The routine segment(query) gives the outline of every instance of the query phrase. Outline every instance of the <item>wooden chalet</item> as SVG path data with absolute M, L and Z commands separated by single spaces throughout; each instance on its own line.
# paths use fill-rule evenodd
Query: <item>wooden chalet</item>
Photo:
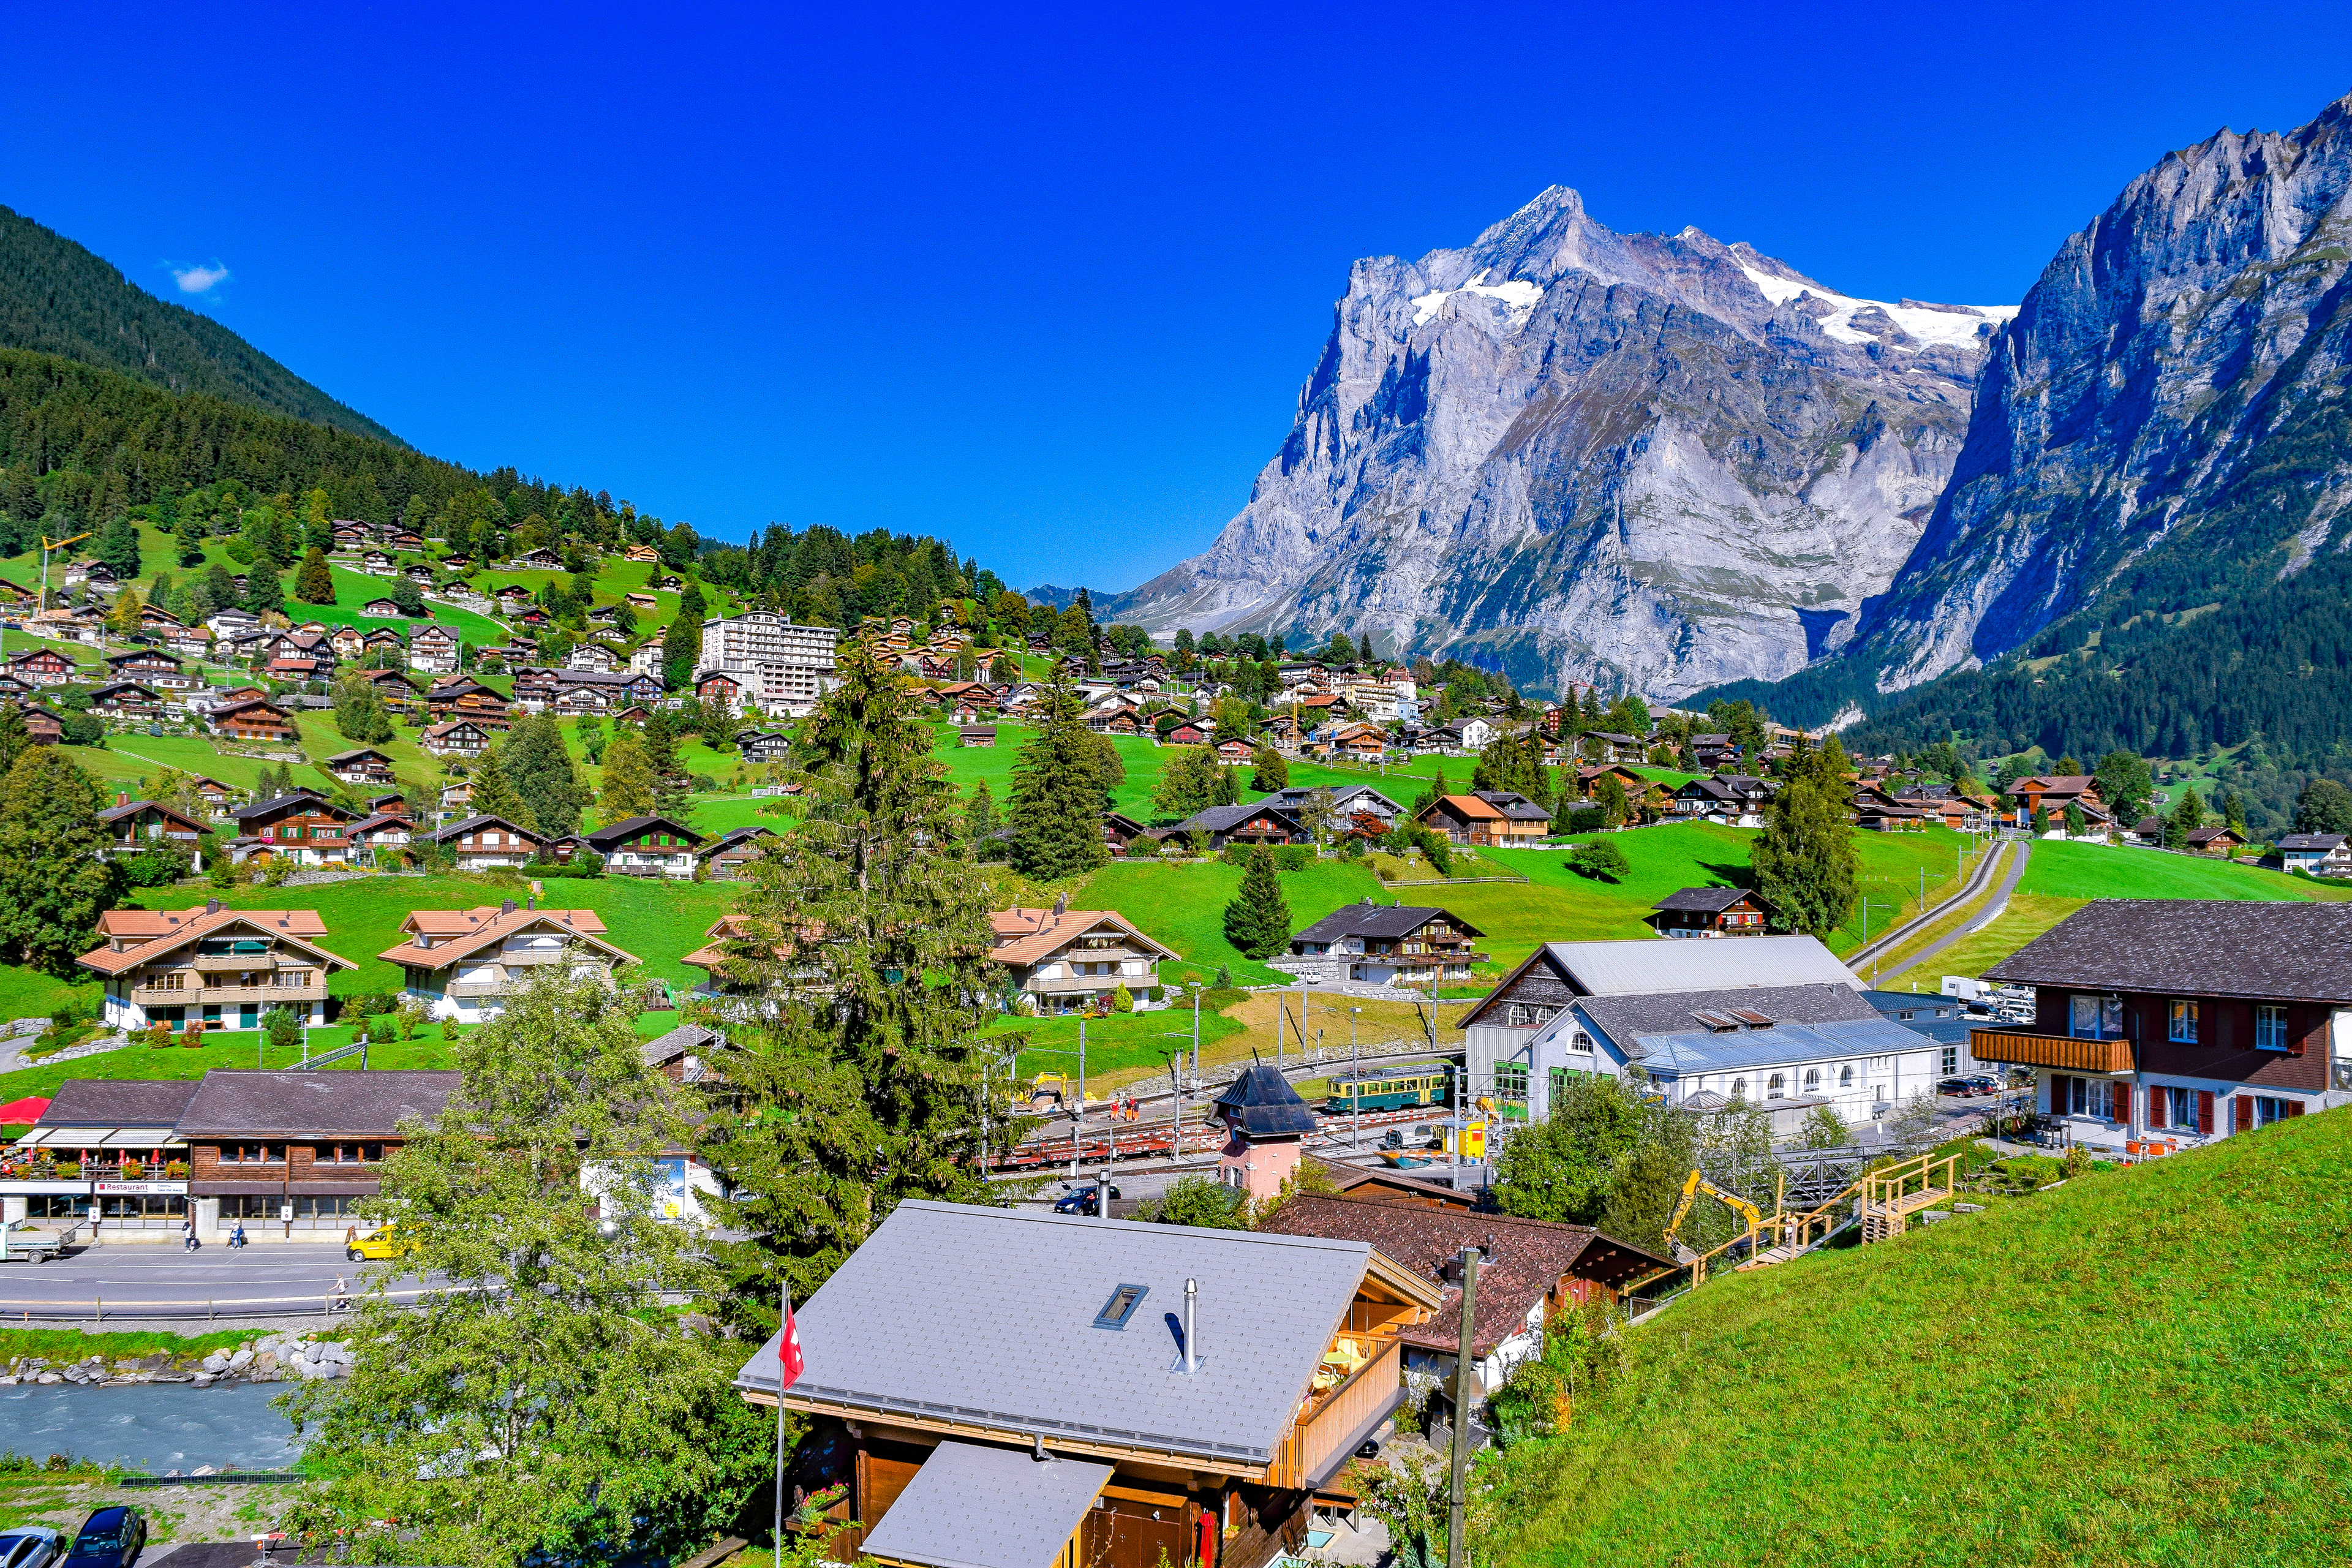
M 144 853 L 166 844 L 175 844 L 196 852 L 210 826 L 173 807 L 152 800 L 132 801 L 126 792 L 118 792 L 116 805 L 97 814 L 110 839 L 106 854 L 114 857 Z M 193 861 L 193 868 L 200 871 L 204 868 L 200 851 Z
M 432 1016 L 470 1025 L 496 1016 L 508 1001 L 546 966 L 561 966 L 572 976 L 592 976 L 611 988 L 615 969 L 638 960 L 606 939 L 604 923 L 594 910 L 520 908 L 509 899 L 499 908 L 413 910 L 400 927 L 404 941 L 376 956 L 402 968 L 404 994 L 425 1004 Z
M 236 740 L 293 744 L 299 738 L 299 731 L 289 712 L 265 700 L 253 699 L 214 709 L 206 717 L 206 724 L 214 734 Z
M 457 870 L 480 871 L 505 868 L 521 869 L 536 858 L 546 838 L 494 816 L 475 816 L 445 826 L 429 836 L 431 843 L 450 856 Z
M 786 1483 L 803 1492 L 839 1484 L 848 1490 L 833 1513 L 856 1524 L 831 1540 L 834 1559 L 935 1568 L 1256 1568 L 1303 1546 L 1317 1502 L 1347 1503 L 1339 1472 L 1402 1398 L 1403 1335 L 1433 1321 L 1441 1303 L 1433 1283 L 1360 1241 L 1134 1223 L 918 1200 L 901 1203 L 795 1314 L 803 1370 L 782 1388 L 773 1340 L 747 1361 L 735 1385 L 755 1405 L 783 1404 L 813 1424 Z
M 268 1012 L 285 1007 L 314 1024 L 324 1024 L 330 973 L 357 965 L 320 945 L 327 931 L 317 911 L 307 910 L 232 910 L 214 900 L 183 910 L 110 910 L 99 916 L 98 931 L 104 944 L 77 960 L 106 981 L 105 1022 L 115 1028 L 142 1029 L 155 1023 L 203 1025 L 205 1029 L 251 1030 Z
M 305 790 L 240 807 L 231 813 L 238 832 L 227 846 L 233 864 L 266 864 L 280 860 L 308 868 L 344 862 L 350 858 L 346 828 L 362 816 Z
M 1759 892 L 1735 888 L 1684 888 L 1654 903 L 1649 922 L 1661 937 L 1680 938 L 1765 935 L 1773 907 Z

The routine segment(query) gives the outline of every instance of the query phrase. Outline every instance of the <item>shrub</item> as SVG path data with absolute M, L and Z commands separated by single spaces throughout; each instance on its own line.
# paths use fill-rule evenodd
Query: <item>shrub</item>
M 1312 862 L 1313 853 L 1307 846 L 1284 845 L 1276 848 L 1275 855 L 1277 870 L 1297 872 L 1307 869 Z
M 1614 882 L 1620 880 L 1630 869 L 1625 858 L 1616 845 L 1606 843 L 1591 843 L 1578 846 L 1570 852 L 1569 862 L 1571 870 L 1584 877 Z
M 1129 1014 L 1134 1010 L 1134 998 L 1123 981 L 1115 986 L 1110 998 L 1110 1010 L 1116 1014 Z

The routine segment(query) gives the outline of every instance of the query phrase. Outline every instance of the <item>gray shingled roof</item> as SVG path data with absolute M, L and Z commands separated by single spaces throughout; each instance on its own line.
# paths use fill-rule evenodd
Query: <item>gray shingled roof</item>
M 197 1090 L 198 1080 L 68 1079 L 60 1084 L 37 1125 L 44 1127 L 80 1127 L 174 1126 Z
M 1744 987 L 1735 989 L 1585 997 L 1576 1006 L 1614 1043 L 1638 1059 L 1648 1054 L 1639 1043 L 1643 1037 L 1705 1028 L 1694 1015 L 1704 1010 L 1726 1016 L 1735 1008 L 1759 1014 L 1780 1025 L 1806 1026 L 1843 1021 L 1878 1020 L 1882 1016 L 1853 988 L 1843 984 L 1819 984 L 1807 985 Z M 1742 1029 L 1743 1036 L 1759 1032 Z
M 1267 1463 L 1370 1261 L 1368 1245 L 912 1201 L 902 1203 L 796 1314 L 805 1366 L 791 1394 L 838 1410 L 910 1414 L 1055 1440 L 1093 1440 L 1253 1464 Z M 1171 1372 L 1178 1348 L 1164 1317 L 1181 1313 L 1186 1279 L 1198 1279 L 1200 1371 L 1189 1377 Z M 1142 1284 L 1149 1291 L 1123 1330 L 1095 1329 L 1094 1320 L 1120 1284 Z M 737 1387 L 772 1394 L 777 1384 L 773 1335 L 738 1373 Z
M 2310 850 L 2331 851 L 2345 842 L 2347 836 L 2339 834 L 2290 834 L 2280 837 L 2275 842 L 2281 850 Z
M 1027 1452 L 950 1440 L 940 1442 L 861 1545 L 861 1554 L 939 1568 L 1045 1568 L 1054 1562 L 1114 1472 L 1111 1465 L 1064 1458 L 1039 1462 Z
M 1181 831 L 1224 831 L 1238 826 L 1261 814 L 1275 815 L 1295 827 L 1295 814 L 1266 801 L 1255 804 L 1242 804 L 1207 807 L 1177 826 Z
M 459 1087 L 460 1075 L 454 1071 L 410 1070 L 289 1072 L 215 1069 L 207 1073 L 179 1119 L 178 1129 L 184 1138 L 212 1134 L 392 1133 L 406 1117 L 436 1121 Z
M 2080 910 L 1986 973 L 1986 978 L 2014 983 L 2100 990 L 2352 1004 L 2352 906 L 2337 903 L 2201 900 L 2102 900 Z
M 1752 895 L 1748 889 L 1735 888 L 1685 888 L 1668 895 L 1652 906 L 1654 910 L 1668 911 L 1714 913 L 1727 910 L 1744 898 L 1754 896 L 1759 907 L 1769 908 L 1760 895 Z
M 1368 898 L 1360 902 L 1341 906 L 1296 934 L 1293 941 L 1329 942 L 1353 936 L 1387 940 L 1403 939 L 1434 918 L 1448 917 L 1466 934 L 1476 938 L 1481 932 L 1442 908 L 1375 903 Z
M 1314 1113 L 1277 1068 L 1255 1061 L 1213 1099 L 1213 1108 L 1227 1123 L 1251 1138 L 1313 1133 L 1318 1126 Z

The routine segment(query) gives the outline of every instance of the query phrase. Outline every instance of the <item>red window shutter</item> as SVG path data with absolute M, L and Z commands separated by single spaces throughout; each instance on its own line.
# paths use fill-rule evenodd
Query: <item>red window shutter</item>
M 2215 1117 L 2214 1094 L 2210 1091 L 2198 1090 L 2198 1131 L 2202 1134 L 2210 1134 L 2214 1131 Z
M 2305 1054 L 2305 1038 L 2311 1024 L 2305 1009 L 2300 1007 L 2289 1007 L 2286 1012 L 2285 1021 L 2287 1027 L 2286 1043 L 2287 1054 L 2292 1057 L 2299 1057 Z
M 2285 1102 L 2286 1114 L 2291 1118 L 2300 1117 L 2305 1111 L 2305 1103 L 2299 1100 L 2290 1100 Z
M 2241 1095 L 2236 1098 L 2235 1125 L 2231 1131 L 2242 1133 L 2254 1130 L 2254 1107 L 2252 1096 Z

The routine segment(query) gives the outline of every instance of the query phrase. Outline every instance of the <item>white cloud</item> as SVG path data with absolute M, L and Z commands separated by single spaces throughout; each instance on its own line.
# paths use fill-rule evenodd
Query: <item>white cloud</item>
M 171 270 L 182 292 L 194 295 L 205 294 L 230 277 L 229 269 L 216 263 L 210 265 L 198 264 L 185 268 L 175 268 Z

